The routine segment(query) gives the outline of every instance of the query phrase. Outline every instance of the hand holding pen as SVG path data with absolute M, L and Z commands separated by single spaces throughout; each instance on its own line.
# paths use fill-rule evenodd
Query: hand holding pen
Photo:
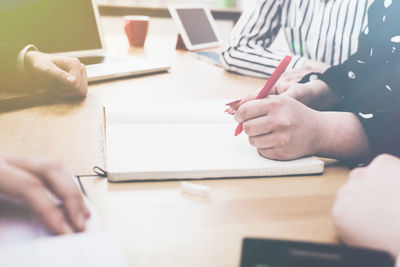
M 280 76 L 285 70 L 290 61 L 290 57 L 286 57 L 271 76 L 264 87 L 257 96 L 252 96 L 227 104 L 230 108 L 226 111 L 235 115 L 235 119 L 239 124 L 235 132 L 235 135 L 241 134 L 242 129 L 248 137 L 250 145 L 256 148 L 258 153 L 265 158 L 277 160 L 288 160 L 310 155 L 323 155 L 328 152 L 326 151 L 330 138 L 330 120 L 330 114 L 321 113 L 307 106 L 293 98 L 285 94 L 275 95 L 270 93 L 274 87 Z M 344 120 L 351 120 L 354 118 L 350 116 L 345 116 Z
M 281 76 L 285 71 L 291 61 L 291 56 L 286 56 L 281 62 L 272 74 L 262 89 L 258 94 L 255 99 L 257 99 L 266 98 L 269 94 L 271 90 L 275 85 Z M 252 100 L 252 98 L 248 98 L 241 100 L 237 100 L 227 104 L 225 104 L 231 107 L 226 110 L 226 111 L 230 113 L 231 115 L 235 114 L 233 110 L 237 110 L 239 107 L 241 105 L 248 101 Z M 243 126 L 240 122 L 235 131 L 235 136 L 239 135 L 243 130 Z

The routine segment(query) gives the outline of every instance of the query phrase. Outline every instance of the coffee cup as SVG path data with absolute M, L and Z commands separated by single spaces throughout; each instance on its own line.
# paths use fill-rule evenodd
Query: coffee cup
M 125 31 L 126 35 L 127 35 L 130 46 L 139 47 L 143 47 L 145 43 L 148 31 L 149 23 L 150 18 L 147 16 L 126 16 L 124 17 L 125 25 L 124 27 Z

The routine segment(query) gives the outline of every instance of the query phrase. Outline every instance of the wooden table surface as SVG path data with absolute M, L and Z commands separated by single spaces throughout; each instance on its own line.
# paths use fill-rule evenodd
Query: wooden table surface
M 181 194 L 178 182 L 127 183 L 113 184 L 101 178 L 83 178 L 84 187 L 98 212 L 105 229 L 113 234 L 121 246 L 131 266 L 239 266 L 241 240 L 247 236 L 278 238 L 325 242 L 337 242 L 330 214 L 336 190 L 347 178 L 348 170 L 336 161 L 328 161 L 323 176 L 309 176 L 272 178 L 195 181 L 212 187 L 211 198 L 206 200 Z M 92 174 L 92 166 L 103 165 L 102 155 L 101 110 L 102 105 L 112 103 L 134 103 L 146 99 L 183 99 L 239 98 L 248 94 L 262 85 L 265 81 L 231 74 L 215 66 L 197 59 L 187 52 L 175 51 L 176 28 L 169 19 L 155 19 L 151 21 L 149 36 L 144 49 L 132 49 L 128 47 L 122 28 L 122 18 L 112 17 L 103 17 L 102 22 L 108 47 L 114 52 L 122 54 L 128 53 L 142 57 L 153 57 L 171 62 L 173 68 L 167 73 L 95 84 L 90 86 L 88 97 L 82 101 L 55 103 L 52 99 L 39 101 L 35 98 L 17 102 L 6 111 L 0 112 L 0 151 L 21 154 L 41 154 L 61 160 L 75 175 Z M 223 21 L 219 26 L 226 40 L 232 25 Z M 0 106 L 7 108 L 10 103 L 0 95 Z

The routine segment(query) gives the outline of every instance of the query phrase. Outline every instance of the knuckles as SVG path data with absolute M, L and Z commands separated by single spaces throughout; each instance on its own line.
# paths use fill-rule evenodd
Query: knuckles
M 288 128 L 293 126 L 293 123 L 291 119 L 287 117 L 281 117 L 280 119 L 279 117 L 279 121 L 278 123 L 280 127 L 283 127 Z
M 47 219 L 47 221 L 51 221 L 51 225 L 56 226 L 63 224 L 65 221 L 65 217 L 57 206 L 53 205 L 44 211 L 43 212 L 41 216 L 43 220 Z
M 23 200 L 32 207 L 34 206 L 37 201 L 37 198 L 36 200 L 38 194 L 43 194 L 45 191 L 45 187 L 43 183 L 40 180 L 33 177 L 29 177 L 28 179 L 24 179 L 22 183 L 21 184 L 22 190 L 21 190 L 17 193 L 17 197 Z M 39 211 L 41 210 L 40 208 Z
M 62 173 L 66 174 L 67 172 L 64 167 L 61 161 L 50 160 L 46 160 L 43 164 L 42 162 L 42 168 L 46 170 L 46 174 L 49 176 L 56 175 L 58 175 Z
M 250 124 L 245 122 L 244 124 L 243 122 L 243 128 L 244 132 L 248 135 L 252 135 L 253 129 L 254 127 Z
M 29 178 L 24 180 L 24 187 L 29 188 L 30 191 L 41 191 L 45 188 L 44 187 L 43 183 L 39 180 L 33 177 L 31 177 Z
M 82 196 L 79 192 L 78 190 L 74 190 L 71 188 L 72 189 L 65 192 L 64 200 L 67 205 L 76 206 L 81 206 L 81 201 L 83 201 L 83 197 Z
M 295 158 L 295 156 L 286 149 L 277 147 L 270 149 L 259 149 L 257 150 L 260 155 L 266 158 L 274 160 L 290 160 Z
M 43 164 L 45 168 L 51 171 L 63 171 L 64 169 L 63 165 L 61 161 L 52 160 L 48 160 Z
M 249 136 L 249 142 L 252 146 L 257 147 L 257 137 L 251 136 Z
M 277 136 L 277 146 L 282 149 L 286 147 L 287 147 L 288 143 L 289 145 L 290 137 L 288 135 L 284 134 L 281 134 Z
M 288 154 L 284 149 L 278 148 L 274 148 L 273 155 L 273 159 L 278 160 L 288 160 L 290 158 Z
M 244 120 L 249 116 L 249 109 L 245 106 L 240 106 L 238 110 L 236 111 L 235 116 L 236 120 L 239 122 L 243 121 Z
M 39 70 L 44 73 L 49 73 L 51 72 L 51 68 L 54 66 L 50 65 L 46 65 L 42 66 L 44 65 L 37 63 L 39 64 L 34 64 L 34 69 Z
M 273 110 L 280 106 L 282 101 L 281 102 L 281 98 L 280 96 L 276 96 L 274 97 L 270 97 L 270 99 L 268 99 L 268 105 L 270 110 Z
M 79 59 L 75 58 L 70 58 L 69 60 L 71 65 L 78 68 L 81 68 L 81 63 Z

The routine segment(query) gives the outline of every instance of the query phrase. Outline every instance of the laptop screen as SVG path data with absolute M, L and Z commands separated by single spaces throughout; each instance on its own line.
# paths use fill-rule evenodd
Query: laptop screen
M 87 50 L 101 49 L 102 45 L 93 9 L 92 0 L 2 0 L 0 3 L 0 28 L 1 39 L 14 45 L 22 48 L 28 44 L 34 44 L 43 52 L 54 53 Z

